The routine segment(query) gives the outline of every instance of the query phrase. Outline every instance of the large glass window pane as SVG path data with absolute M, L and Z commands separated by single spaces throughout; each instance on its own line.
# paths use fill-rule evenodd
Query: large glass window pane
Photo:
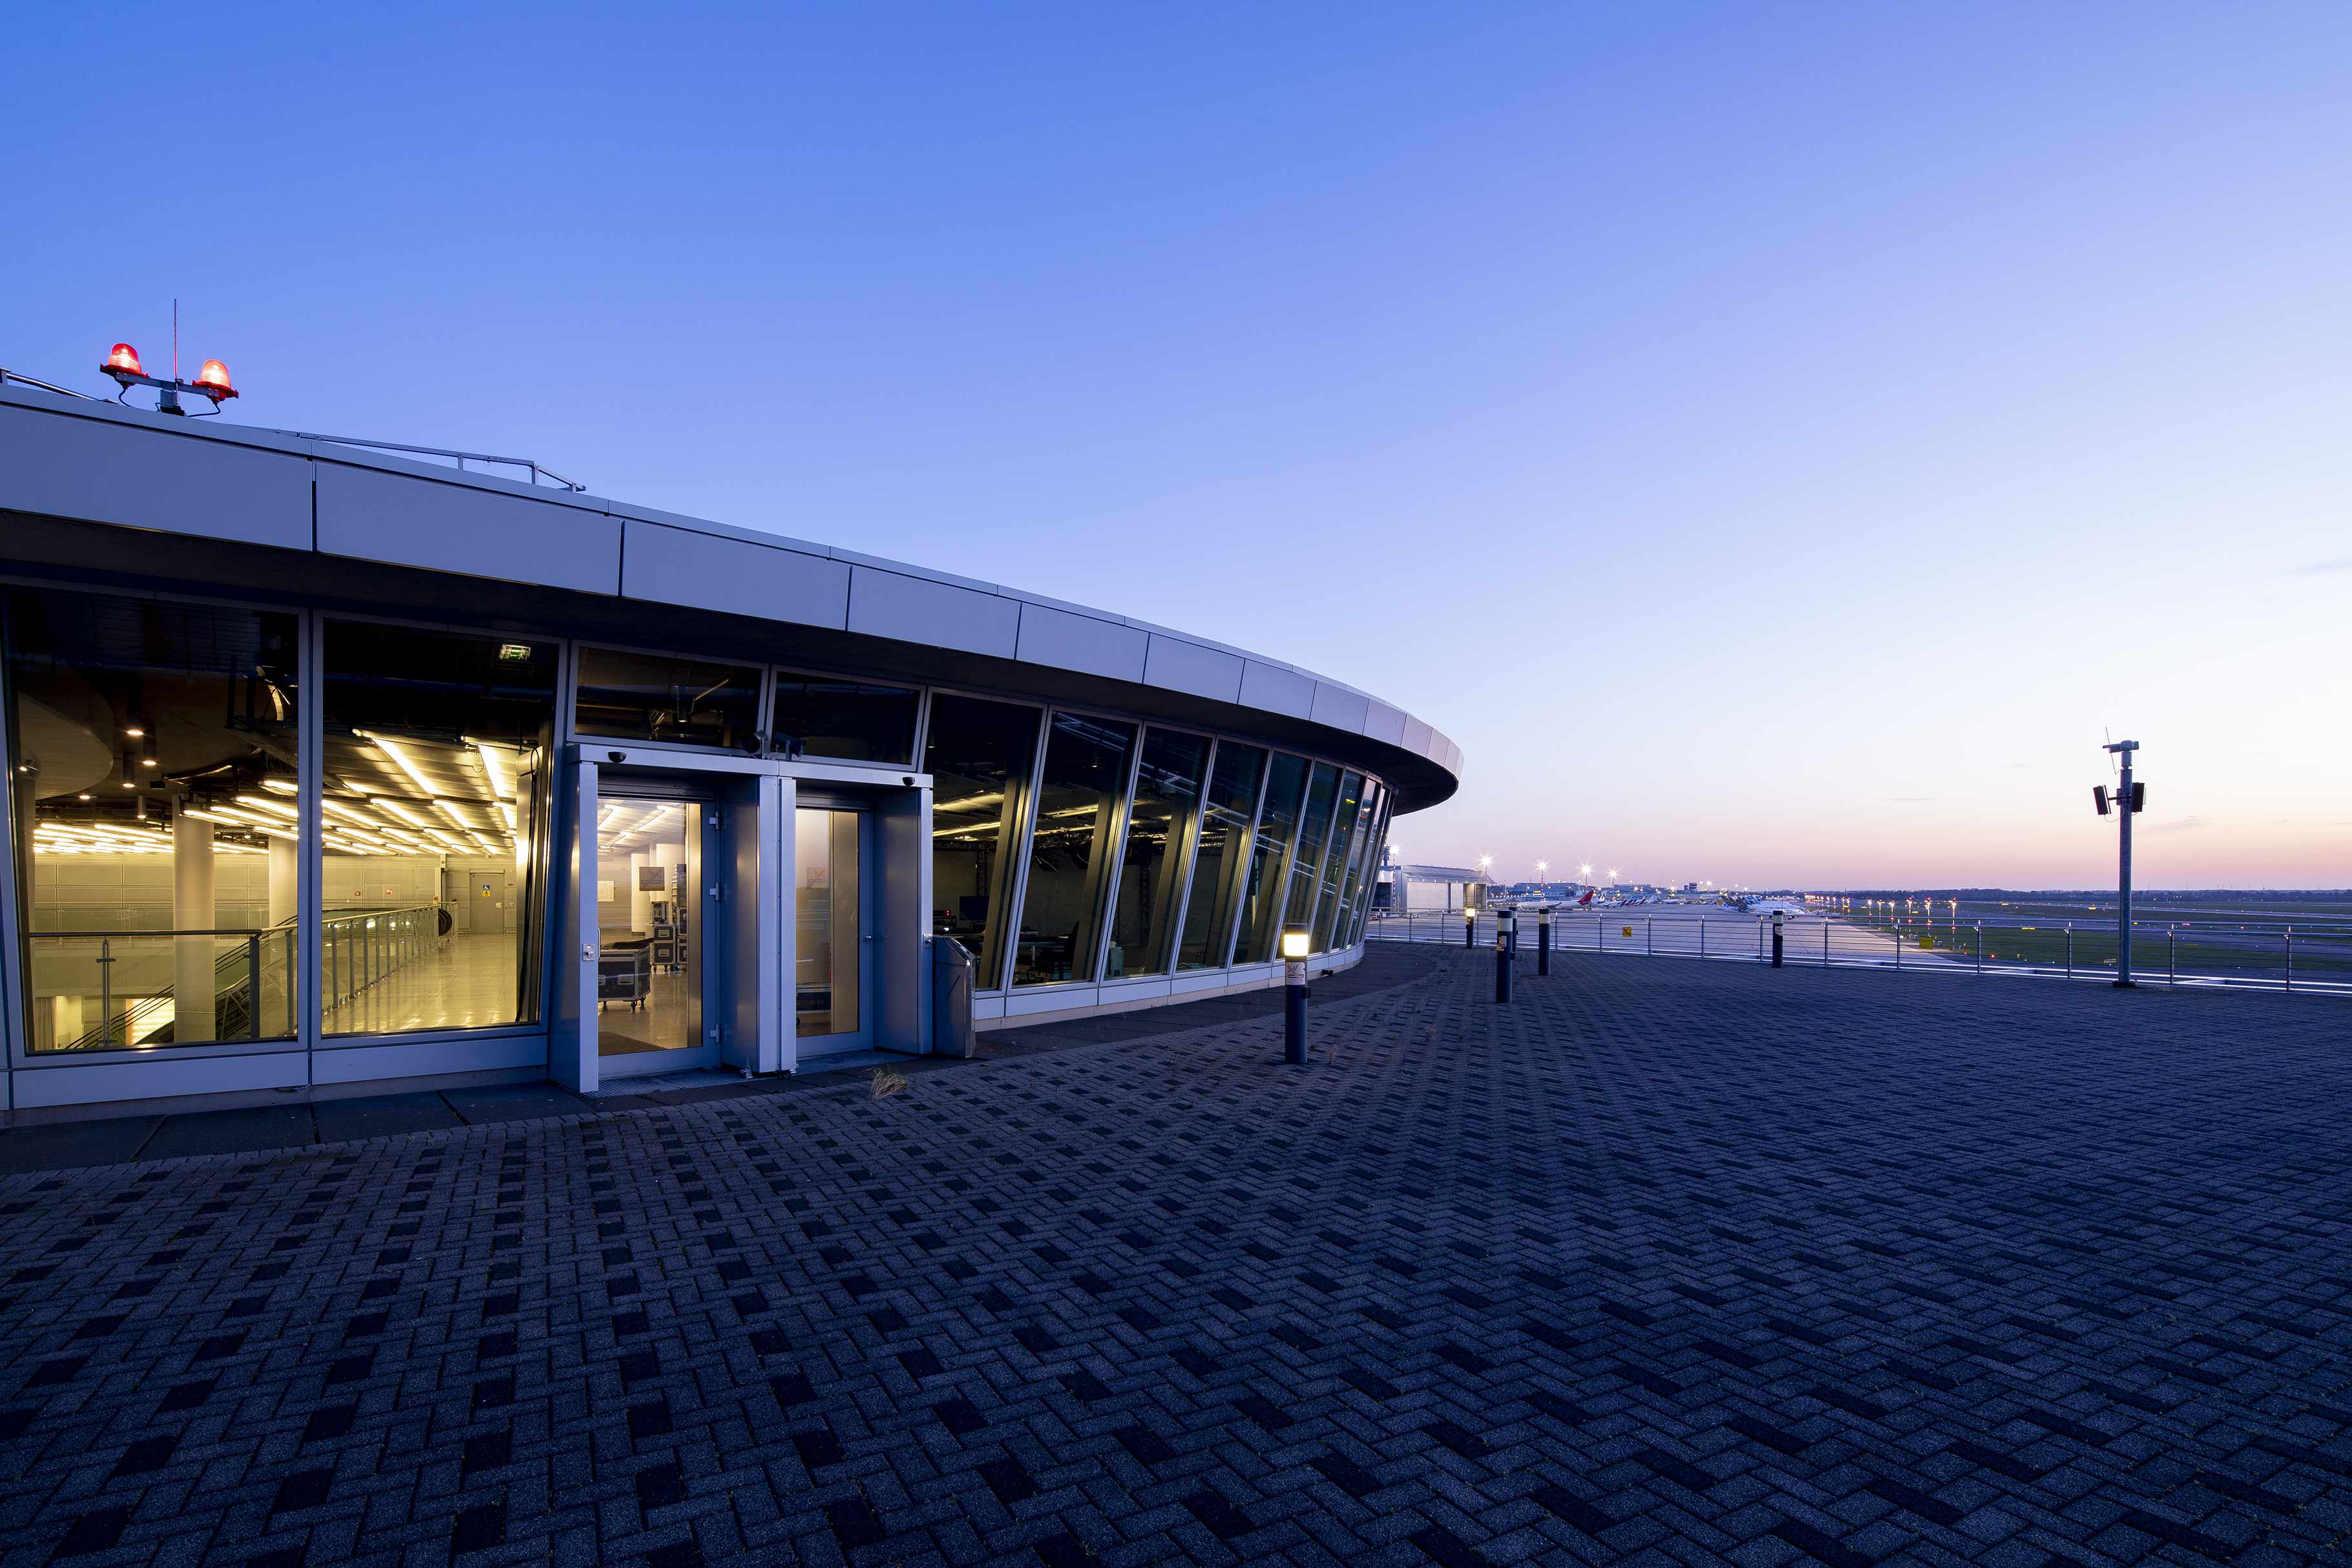
M 538 1020 L 548 761 L 553 737 L 560 644 L 332 621 L 325 628 L 323 718 L 320 977 L 323 1032 L 332 1035 L 480 1028 Z
M 861 831 L 864 812 L 804 807 L 795 810 L 795 993 L 796 1037 L 808 1038 L 857 1033 L 861 1026 L 861 994 L 864 970 Z
M 1145 733 L 1118 878 L 1105 978 L 1167 973 L 1171 961 L 1181 887 L 1182 861 L 1197 819 L 1209 741 L 1202 737 L 1153 727 Z
M 1304 758 L 1276 752 L 1268 769 L 1263 810 L 1251 851 L 1251 862 L 1239 941 L 1233 960 L 1236 964 L 1271 961 L 1276 954 L 1291 865 L 1297 852 L 1299 808 L 1309 768 Z
M 829 676 L 778 672 L 772 706 L 770 747 L 785 755 L 906 765 L 911 761 L 920 695 L 914 689 Z
M 1392 813 L 1393 797 L 1385 793 L 1375 831 L 1363 856 L 1361 880 L 1352 915 L 1349 946 L 1363 940 L 1370 917 L 1375 904 L 1380 885 L 1379 877 L 1386 845 L 1386 837 Z
M 1352 930 L 1363 883 L 1366 862 L 1374 841 L 1384 800 L 1383 788 L 1375 780 L 1366 779 L 1363 788 L 1363 801 L 1351 844 L 1330 946 L 1335 952 L 1353 945 Z
M 756 751 L 764 748 L 759 735 L 758 705 L 761 674 L 759 669 L 681 657 L 591 648 L 581 651 L 575 725 L 581 735 Z
M 1217 745 L 1192 869 L 1178 966 L 1181 970 L 1223 966 L 1239 911 L 1238 895 L 1251 862 L 1249 842 L 1266 754 L 1260 748 L 1223 740 Z
M 1117 846 L 1112 831 L 1129 768 L 1137 727 L 1130 724 L 1081 715 L 1056 714 L 1051 721 L 1042 772 L 1014 961 L 1014 985 L 1093 980 L 1109 867 Z
M 1325 846 L 1329 836 L 1338 791 L 1339 769 L 1330 763 L 1317 763 L 1314 768 L 1302 812 L 1297 851 L 1294 859 L 1283 925 L 1312 925 Z
M 1363 801 L 1363 776 L 1350 771 L 1341 777 L 1328 847 L 1324 856 L 1313 928 L 1313 952 L 1329 951 L 1347 869 L 1351 862 L 1358 819 Z
M 297 618 L 290 615 L 57 591 L 17 590 L 6 594 L 6 647 L 20 910 L 28 961 L 26 1046 L 40 1054 L 289 1038 L 297 1030 Z
M 933 787 L 932 893 L 935 934 L 954 936 L 977 956 L 976 985 L 984 990 L 1003 984 L 1004 941 L 1001 912 L 1009 896 L 1011 861 L 1004 848 L 1015 841 L 1035 750 L 1042 711 L 1031 707 L 958 695 L 936 695 L 932 700 L 923 766 Z

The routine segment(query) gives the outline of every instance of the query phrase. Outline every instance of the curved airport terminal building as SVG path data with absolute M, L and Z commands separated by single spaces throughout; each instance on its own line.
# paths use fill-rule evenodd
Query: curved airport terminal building
M 0 710 L 5 714 L 9 809 L 0 827 L 7 1114 L 16 1121 L 540 1079 L 587 1092 L 641 1073 L 799 1071 L 890 1053 L 967 1052 L 975 1031 L 1280 983 L 1283 933 L 1304 930 L 1319 973 L 1360 957 L 1389 821 L 1454 792 L 1460 752 L 1426 724 L 1359 690 L 1270 658 L 1098 611 L 826 546 L 597 498 L 533 466 L 249 428 L 0 383 Z

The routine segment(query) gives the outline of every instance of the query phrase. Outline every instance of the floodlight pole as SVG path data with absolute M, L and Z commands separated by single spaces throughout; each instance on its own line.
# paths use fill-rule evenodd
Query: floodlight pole
M 2133 988 L 2132 967 L 2132 858 L 2134 804 L 2134 757 L 2139 743 L 2129 740 L 2106 745 L 2105 749 L 2120 758 L 2120 782 L 2116 809 L 2120 816 L 2119 835 L 2118 962 L 2116 988 Z

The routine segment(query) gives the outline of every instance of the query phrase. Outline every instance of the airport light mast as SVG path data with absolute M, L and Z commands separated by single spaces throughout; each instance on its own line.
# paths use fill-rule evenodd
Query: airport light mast
M 2126 740 L 2107 744 L 2104 748 L 2119 758 L 2120 777 L 2112 802 L 2105 786 L 2095 786 L 2095 806 L 2099 815 L 2107 815 L 2113 808 L 2119 813 L 2118 951 L 2116 988 L 2127 988 L 2136 986 L 2132 975 L 2132 819 L 2145 808 L 2145 785 L 2134 782 L 2134 758 L 2140 743 Z

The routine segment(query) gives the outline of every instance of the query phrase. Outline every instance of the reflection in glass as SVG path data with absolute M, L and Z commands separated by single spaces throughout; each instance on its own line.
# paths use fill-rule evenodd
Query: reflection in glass
M 1373 909 L 1381 883 L 1379 880 L 1393 803 L 1393 796 L 1384 793 L 1381 814 L 1363 862 L 1362 882 L 1354 910 L 1349 942 L 1351 946 L 1363 940 L 1369 918 Z
M 860 836 L 861 812 L 819 808 L 798 808 L 794 824 L 795 1005 L 796 1034 L 803 1038 L 853 1034 L 860 1030 L 862 950 Z
M 292 615 L 58 591 L 15 590 L 5 595 L 6 650 L 19 894 L 27 961 L 27 1049 L 37 1054 L 288 1038 L 297 1030 L 297 619 Z
M 756 751 L 760 749 L 758 706 L 761 670 L 680 657 L 587 648 L 580 655 L 576 727 L 581 735 Z
M 1050 723 L 1028 862 L 1013 977 L 1015 986 L 1093 979 L 1113 844 L 1112 828 L 1126 782 L 1136 730 L 1131 723 L 1057 712 Z
M 1147 731 L 1139 763 L 1117 885 L 1105 977 L 1165 974 L 1170 967 L 1179 901 L 1183 890 L 1181 876 L 1184 854 L 1194 826 L 1209 746 L 1207 737 L 1154 727 Z
M 1298 813 L 1308 768 L 1305 758 L 1277 751 L 1268 769 L 1263 810 L 1253 845 L 1239 942 L 1233 959 L 1235 964 L 1269 962 L 1275 957 L 1282 924 L 1286 893 L 1297 841 Z
M 1318 763 L 1314 767 L 1302 813 L 1297 850 L 1293 862 L 1284 924 L 1311 925 L 1325 847 L 1332 825 L 1339 770 L 1330 763 Z
M 932 700 L 923 768 L 933 779 L 932 896 L 934 934 L 953 936 L 976 955 L 975 987 L 983 990 L 1002 984 L 1004 946 L 1000 917 L 1012 861 L 1001 852 L 1016 835 L 1042 716 L 1037 708 L 940 693 Z
M 1232 942 L 1241 885 L 1250 863 L 1248 847 L 1266 754 L 1263 749 L 1222 740 L 1217 745 L 1192 874 L 1178 964 L 1180 970 L 1223 967 Z
M 1362 802 L 1362 775 L 1350 771 L 1341 776 L 1329 843 L 1323 859 L 1313 930 L 1313 953 L 1329 951 L 1348 864 L 1351 862 L 1357 822 Z
M 769 746 L 782 755 L 906 765 L 911 760 L 920 694 L 913 689 L 835 677 L 780 672 L 776 678 Z
M 701 1041 L 701 951 L 704 941 L 701 815 L 696 802 L 607 795 L 600 800 L 596 828 L 598 1044 L 600 1056 L 631 1056 L 698 1049 Z
M 1358 908 L 1362 896 L 1368 862 L 1374 851 L 1384 799 L 1383 788 L 1377 780 L 1366 779 L 1363 789 L 1363 802 L 1349 858 L 1331 942 L 1332 950 L 1341 950 L 1353 945 Z
M 321 977 L 322 1030 L 330 1035 L 493 1026 L 537 1020 L 546 761 L 551 742 L 560 645 L 333 621 L 325 627 Z

